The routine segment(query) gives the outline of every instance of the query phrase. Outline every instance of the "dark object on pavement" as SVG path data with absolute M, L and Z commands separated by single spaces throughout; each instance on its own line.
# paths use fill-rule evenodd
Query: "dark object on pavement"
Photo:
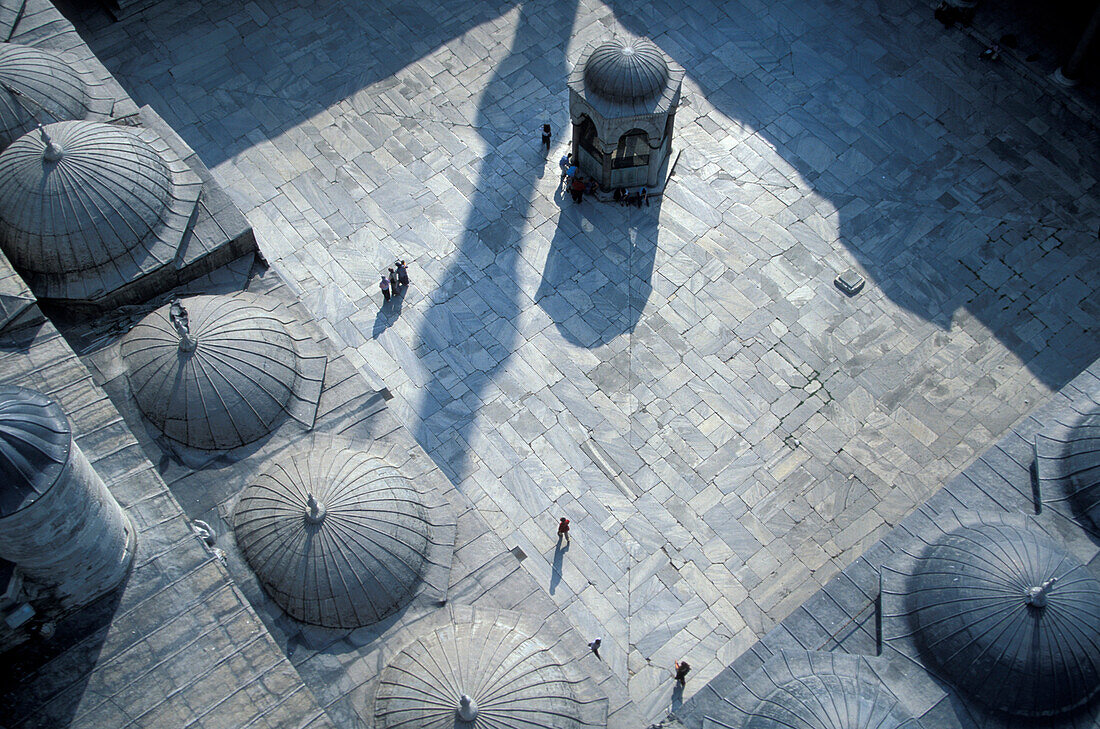
M 838 275 L 834 281 L 835 285 L 843 292 L 849 296 L 853 296 L 863 289 L 865 282 L 865 278 L 854 269 L 850 268 Z

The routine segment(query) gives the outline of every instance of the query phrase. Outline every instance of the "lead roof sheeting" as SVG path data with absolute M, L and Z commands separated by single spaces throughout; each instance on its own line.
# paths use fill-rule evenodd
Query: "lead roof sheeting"
M 440 610 L 424 631 L 392 658 L 382 672 L 374 703 L 374 725 L 380 729 L 453 729 L 461 695 L 468 694 L 478 706 L 477 726 L 526 727 L 533 729 L 576 729 L 607 726 L 607 701 L 576 664 L 579 655 L 561 646 L 559 636 L 536 622 L 514 613 L 473 608 Z
M 356 628 L 376 623 L 408 603 L 418 590 L 427 564 L 432 532 L 429 511 L 414 484 L 394 466 L 345 442 L 333 441 L 322 446 L 279 456 L 244 490 L 232 514 L 237 545 L 269 595 L 292 616 L 304 622 L 335 628 Z M 315 500 L 317 516 L 311 521 L 310 496 Z

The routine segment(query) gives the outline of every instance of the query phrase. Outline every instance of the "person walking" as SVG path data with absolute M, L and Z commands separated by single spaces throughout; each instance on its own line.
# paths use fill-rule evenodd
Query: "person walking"
M 559 523 L 557 531 L 559 543 L 564 539 L 567 543 L 570 539 L 569 534 L 569 519 L 565 517 L 561 517 Z
M 389 301 L 391 297 L 391 292 L 390 281 L 388 277 L 384 275 L 381 276 L 380 287 L 384 297 L 384 301 Z
M 590 649 L 595 656 L 600 660 L 599 649 L 602 643 L 601 638 L 596 638 L 588 644 Z
M 388 269 L 388 277 L 390 285 L 390 288 L 392 295 L 397 295 L 399 286 L 398 281 L 397 275 L 393 267 Z
M 406 261 L 402 259 L 396 262 L 396 270 L 399 282 L 402 287 L 407 287 L 409 284 L 409 280 Z
M 681 687 L 686 686 L 686 677 L 691 668 L 687 661 L 682 661 L 678 662 L 674 662 L 675 670 L 674 679 L 678 681 Z
M 641 187 L 639 191 L 639 202 L 638 207 L 641 207 L 641 203 L 644 202 L 647 207 L 649 206 L 648 197 L 648 191 L 646 187 Z
M 550 150 L 551 144 L 551 125 L 545 122 L 542 126 L 542 143 L 545 147 L 547 154 Z

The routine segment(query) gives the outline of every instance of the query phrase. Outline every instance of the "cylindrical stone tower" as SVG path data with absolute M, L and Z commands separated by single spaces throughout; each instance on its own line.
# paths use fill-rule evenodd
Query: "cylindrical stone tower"
M 71 427 L 62 409 L 52 400 L 33 390 L 3 384 L 0 393 L 0 557 L 16 564 L 28 579 L 54 590 L 62 608 L 77 607 L 115 588 L 126 575 L 134 554 L 134 530 L 126 515 L 74 441 Z

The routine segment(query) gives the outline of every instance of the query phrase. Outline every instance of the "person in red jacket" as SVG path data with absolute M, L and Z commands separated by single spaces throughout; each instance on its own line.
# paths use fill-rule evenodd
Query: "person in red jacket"
M 569 540 L 569 519 L 561 516 L 557 531 L 559 543 L 563 539 L 568 542 Z

